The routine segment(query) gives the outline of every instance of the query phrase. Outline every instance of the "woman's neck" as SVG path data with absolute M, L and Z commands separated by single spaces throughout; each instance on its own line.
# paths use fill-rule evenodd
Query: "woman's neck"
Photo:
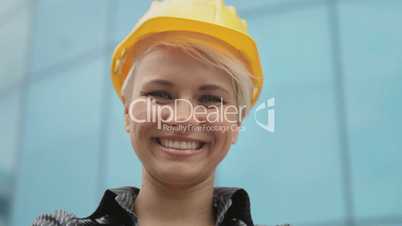
M 202 182 L 195 185 L 183 186 L 172 186 L 162 183 L 151 176 L 144 169 L 143 174 L 143 179 L 140 191 L 135 201 L 135 212 L 139 220 L 139 226 L 157 226 L 161 225 L 166 226 L 186 226 L 190 225 L 195 226 L 213 226 L 215 222 L 213 206 L 213 176 Z

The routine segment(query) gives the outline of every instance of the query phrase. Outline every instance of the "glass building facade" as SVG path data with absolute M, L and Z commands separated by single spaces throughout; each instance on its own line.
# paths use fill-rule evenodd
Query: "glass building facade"
M 250 31 L 257 41 L 266 77 L 264 89 L 258 105 L 270 98 L 275 98 L 275 133 L 269 133 L 255 123 L 253 116 L 249 117 L 237 143 L 217 170 L 217 185 L 243 187 L 249 192 L 252 204 L 252 213 L 256 223 L 271 225 L 288 222 L 295 225 L 346 226 L 402 226 L 402 29 L 402 0 L 225 0 L 238 8 L 238 13 L 248 21 Z M 105 188 L 140 184 L 141 166 L 132 149 L 123 127 L 123 109 L 112 88 L 109 74 L 112 49 L 130 30 L 149 5 L 149 0 L 0 0 L 0 226 L 14 226 L 29 225 L 40 213 L 63 209 L 83 217 L 95 211 Z M 257 119 L 265 116 L 255 114 Z

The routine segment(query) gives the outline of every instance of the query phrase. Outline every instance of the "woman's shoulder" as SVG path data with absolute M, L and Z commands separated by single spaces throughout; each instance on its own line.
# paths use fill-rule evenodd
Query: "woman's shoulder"
M 36 218 L 32 224 L 32 226 L 73 226 L 88 225 L 88 226 L 92 225 L 93 221 L 86 219 L 79 218 L 75 215 L 64 210 L 57 210 L 51 213 L 44 213 L 40 215 Z
M 97 209 L 90 215 L 86 217 L 81 218 L 74 214 L 63 210 L 57 210 L 51 213 L 44 213 L 35 218 L 32 226 L 84 226 L 101 225 L 99 224 L 108 225 L 113 225 L 117 222 L 121 222 L 123 217 L 125 222 L 131 222 L 131 217 L 128 209 L 131 201 L 136 193 L 139 193 L 137 188 L 125 186 L 126 187 L 122 187 L 106 189 Z

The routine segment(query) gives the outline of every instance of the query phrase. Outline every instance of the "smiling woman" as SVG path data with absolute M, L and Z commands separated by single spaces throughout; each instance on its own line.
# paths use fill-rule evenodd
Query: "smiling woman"
M 224 5 L 223 1 L 212 1 L 167 0 L 153 2 L 151 8 L 130 34 L 118 45 L 113 56 L 112 71 L 112 79 L 116 92 L 123 103 L 125 128 L 130 138 L 133 149 L 143 165 L 141 188 L 132 186 L 107 190 L 97 210 L 88 217 L 80 218 L 63 211 L 39 216 L 33 225 L 69 225 L 186 226 L 190 225 L 201 226 L 253 226 L 248 195 L 244 188 L 214 187 L 214 177 L 217 166 L 224 158 L 238 137 L 242 121 L 257 100 L 262 85 L 262 72 L 255 43 L 247 34 L 246 23 L 237 16 L 233 7 Z

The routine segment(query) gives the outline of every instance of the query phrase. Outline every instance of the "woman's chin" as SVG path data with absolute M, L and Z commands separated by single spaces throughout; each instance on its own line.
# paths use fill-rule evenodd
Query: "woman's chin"
M 191 185 L 200 183 L 209 177 L 207 176 L 209 175 L 205 175 L 206 173 L 202 168 L 198 170 L 196 168 L 189 166 L 181 166 L 177 165 L 175 166 L 171 164 L 169 166 L 159 167 L 157 168 L 159 168 L 156 173 L 159 180 L 166 184 L 177 185 Z

